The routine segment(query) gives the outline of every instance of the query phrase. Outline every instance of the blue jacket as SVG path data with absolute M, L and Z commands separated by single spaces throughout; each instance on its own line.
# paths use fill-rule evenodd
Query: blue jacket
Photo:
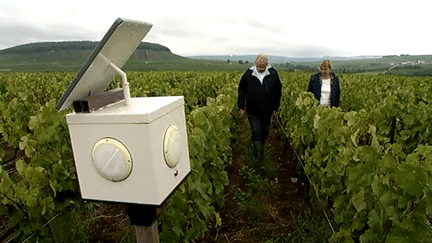
M 270 67 L 267 69 L 269 73 L 264 77 L 262 85 L 258 78 L 253 75 L 253 70 L 249 69 L 244 73 L 240 81 L 238 92 L 238 109 L 246 109 L 246 113 L 249 115 L 262 116 L 271 116 L 273 112 L 278 110 L 280 105 L 281 93 L 281 83 L 277 72 L 274 68 Z
M 339 77 L 333 72 L 331 72 L 330 97 L 330 105 L 333 107 L 339 107 L 340 103 L 340 99 L 341 91 Z M 311 76 L 309 84 L 308 89 L 307 91 L 313 93 L 315 97 L 318 101 L 320 101 L 321 95 L 321 88 L 322 84 L 321 73 L 320 74 L 319 72 L 312 75 Z

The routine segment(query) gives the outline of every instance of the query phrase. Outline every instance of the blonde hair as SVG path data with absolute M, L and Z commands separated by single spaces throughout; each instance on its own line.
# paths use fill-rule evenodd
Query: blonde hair
M 264 61 L 268 62 L 268 58 L 267 55 L 263 54 L 258 54 L 258 55 L 255 62 L 260 61 Z
M 320 70 L 328 69 L 332 70 L 333 69 L 333 65 L 330 60 L 325 60 L 323 61 L 322 61 L 319 67 Z

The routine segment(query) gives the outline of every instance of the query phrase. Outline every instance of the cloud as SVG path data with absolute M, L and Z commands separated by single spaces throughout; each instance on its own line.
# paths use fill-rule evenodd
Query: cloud
M 265 52 L 270 55 L 282 55 L 290 57 L 336 55 L 358 55 L 367 54 L 371 55 L 410 54 L 431 54 L 428 32 L 423 27 L 429 20 L 428 8 L 429 2 L 424 0 L 412 0 L 410 4 L 387 1 L 364 0 L 361 4 L 355 4 L 340 0 L 324 4 L 318 0 L 295 1 L 288 4 L 280 1 L 259 5 L 253 2 L 247 2 L 222 0 L 209 4 L 196 0 L 173 1 L 169 0 L 150 1 L 121 0 L 121 4 L 101 4 L 96 1 L 78 0 L 66 2 L 47 0 L 34 1 L 30 0 L 0 0 L 0 49 L 33 42 L 50 41 L 81 40 L 99 41 L 103 36 L 116 18 L 121 17 L 150 22 L 154 26 L 144 40 L 165 45 L 174 53 L 186 56 L 190 55 L 225 54 L 239 55 Z
M 248 25 L 253 28 L 258 32 L 262 32 L 265 33 L 269 32 L 275 34 L 282 34 L 283 32 L 283 30 L 279 25 L 275 24 L 271 24 L 265 23 L 261 21 L 257 20 L 253 20 L 249 19 L 250 20 L 245 20 Z
M 33 42 L 58 41 L 85 40 L 90 40 L 94 38 L 94 33 L 85 29 L 80 29 L 80 31 L 66 31 L 76 29 L 76 26 L 72 24 L 58 24 L 54 23 L 47 26 L 42 26 L 35 24 L 30 24 L 21 22 L 11 22 L 0 25 L 0 33 L 9 33 L 6 35 L 0 35 L 0 49 L 2 49 L 22 44 L 33 43 Z

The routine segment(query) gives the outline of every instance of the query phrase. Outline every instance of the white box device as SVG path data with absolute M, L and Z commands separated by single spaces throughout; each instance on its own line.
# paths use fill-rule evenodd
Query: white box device
M 159 206 L 163 204 L 190 173 L 190 166 L 183 96 L 130 98 L 126 76 L 120 69 L 138 46 L 153 25 L 147 23 L 121 19 L 117 19 L 93 52 L 58 103 L 57 108 L 61 110 L 74 106 L 75 111 L 66 115 L 67 119 L 82 198 L 92 200 L 119 202 Z M 105 90 L 118 72 L 123 78 L 123 90 L 119 89 L 109 91 Z

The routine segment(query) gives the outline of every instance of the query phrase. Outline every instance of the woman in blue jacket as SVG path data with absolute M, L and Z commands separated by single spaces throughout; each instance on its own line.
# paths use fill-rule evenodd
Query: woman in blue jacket
M 309 84 L 307 91 L 313 93 L 315 97 L 320 103 L 320 105 L 332 107 L 339 107 L 341 91 L 339 77 L 332 71 L 333 67 L 332 63 L 328 60 L 324 60 L 319 67 L 319 72 L 312 75 L 311 76 Z

